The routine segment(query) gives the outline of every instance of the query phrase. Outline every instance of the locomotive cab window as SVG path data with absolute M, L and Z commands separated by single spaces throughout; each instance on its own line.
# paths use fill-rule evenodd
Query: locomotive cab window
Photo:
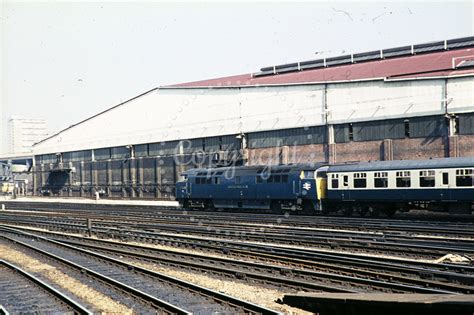
M 435 171 L 433 170 L 427 170 L 423 171 L 420 171 L 420 187 L 435 187 Z
M 384 188 L 388 187 L 388 172 L 375 172 L 374 177 L 374 187 L 379 188 Z
M 315 171 L 311 170 L 305 170 L 301 171 L 300 175 L 300 179 L 314 179 L 315 177 Z
M 396 174 L 396 187 L 402 188 L 403 187 L 411 187 L 411 179 L 410 175 L 411 175 L 410 171 L 397 171 Z
M 365 173 L 354 173 L 354 181 L 353 179 L 354 188 L 366 188 L 367 186 L 367 178 L 366 180 L 367 174 Z
M 461 187 L 470 187 L 474 186 L 474 174 L 473 169 L 460 169 L 456 170 L 456 186 Z

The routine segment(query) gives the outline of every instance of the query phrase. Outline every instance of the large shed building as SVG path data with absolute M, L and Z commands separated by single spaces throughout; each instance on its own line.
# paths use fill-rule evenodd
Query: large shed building
M 190 167 L 232 163 L 254 165 L 305 162 L 330 162 L 413 159 L 458 156 L 474 156 L 474 36 L 425 44 L 407 46 L 356 54 L 263 68 L 257 73 L 240 75 L 161 87 L 146 92 L 76 124 L 34 145 L 34 191 L 38 194 L 47 193 L 65 196 L 90 196 L 97 191 L 108 197 L 133 198 L 172 198 L 175 183 L 181 171 Z

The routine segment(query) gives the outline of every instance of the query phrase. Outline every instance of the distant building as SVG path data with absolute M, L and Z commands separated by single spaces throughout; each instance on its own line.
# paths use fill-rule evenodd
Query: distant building
M 10 154 L 27 153 L 32 152 L 32 145 L 42 140 L 48 136 L 46 120 L 43 119 L 33 118 L 11 117 L 8 122 L 7 126 L 8 132 L 8 151 Z

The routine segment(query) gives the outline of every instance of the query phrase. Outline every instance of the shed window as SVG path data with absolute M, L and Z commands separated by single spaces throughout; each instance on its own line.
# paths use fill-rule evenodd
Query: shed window
M 435 187 L 435 171 L 433 170 L 428 170 L 424 171 L 420 171 L 420 187 Z
M 411 184 L 410 171 L 400 171 L 396 172 L 396 187 L 411 187 Z
M 374 187 L 379 188 L 384 188 L 388 187 L 388 172 L 375 172 L 374 177 Z
M 366 177 L 366 173 L 354 173 L 354 179 L 353 184 L 354 182 L 354 188 L 364 188 L 367 186 Z
M 461 187 L 470 187 L 474 186 L 474 176 L 473 169 L 460 169 L 456 170 L 456 186 Z

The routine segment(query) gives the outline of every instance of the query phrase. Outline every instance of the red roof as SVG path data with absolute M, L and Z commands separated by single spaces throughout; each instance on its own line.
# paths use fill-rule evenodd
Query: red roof
M 365 62 L 300 71 L 282 74 L 271 75 L 258 77 L 252 77 L 252 74 L 245 74 L 172 85 L 167 87 L 214 87 L 237 86 L 262 85 L 287 84 L 318 82 L 350 81 L 354 81 L 377 78 L 385 78 L 389 79 L 426 77 L 449 76 L 461 74 L 474 74 L 474 69 L 453 69 L 453 59 L 458 64 L 463 59 L 459 57 L 469 57 L 471 60 L 474 56 L 474 48 L 460 49 L 406 56 L 394 58 Z

